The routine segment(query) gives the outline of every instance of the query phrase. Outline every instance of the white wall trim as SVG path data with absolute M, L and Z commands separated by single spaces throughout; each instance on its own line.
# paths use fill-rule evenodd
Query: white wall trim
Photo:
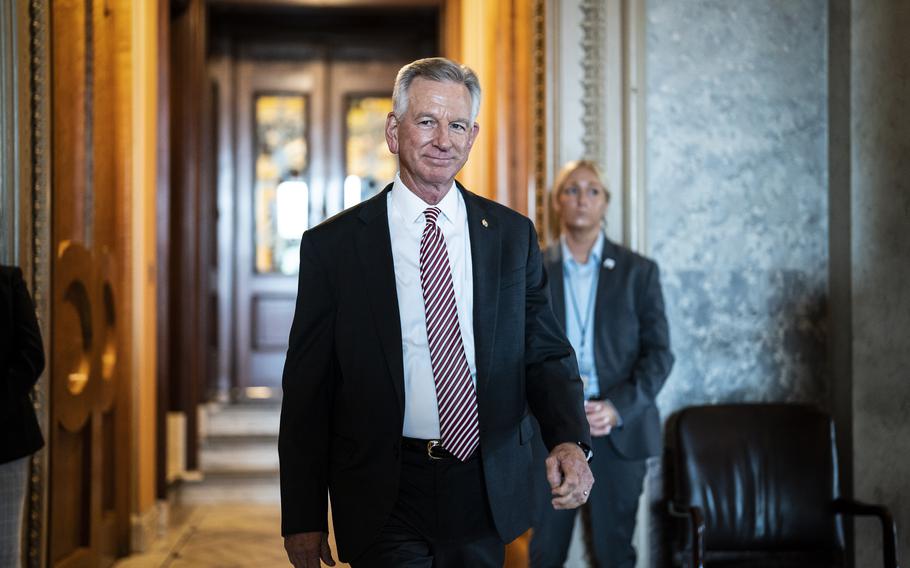
M 612 198 L 607 217 L 607 234 L 614 240 L 639 251 L 646 251 L 645 164 L 644 68 L 645 52 L 645 0 L 548 0 L 546 13 L 547 47 L 547 137 L 546 192 L 550 189 L 553 179 L 564 162 L 581 158 L 591 159 L 602 166 Z
M 644 254 L 648 252 L 647 234 L 646 167 L 646 74 L 645 70 L 646 52 L 646 27 L 645 0 L 624 0 L 623 32 L 625 52 L 623 60 L 624 71 L 622 81 L 624 106 L 623 115 L 624 180 L 623 191 L 623 238 L 626 245 Z

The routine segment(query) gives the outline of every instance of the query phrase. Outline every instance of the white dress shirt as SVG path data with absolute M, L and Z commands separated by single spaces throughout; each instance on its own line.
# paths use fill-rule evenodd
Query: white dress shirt
M 405 406 L 403 436 L 424 439 L 435 439 L 440 437 L 437 400 L 428 344 L 423 294 L 420 279 L 419 251 L 421 238 L 426 222 L 424 211 L 430 206 L 407 188 L 396 173 L 392 189 L 387 198 L 388 216 L 401 326 L 404 379 Z M 445 238 L 451 268 L 459 322 L 465 353 L 472 378 L 476 387 L 476 369 L 473 327 L 473 283 L 472 260 L 466 210 L 464 199 L 454 184 L 437 206 L 441 212 L 437 222 Z

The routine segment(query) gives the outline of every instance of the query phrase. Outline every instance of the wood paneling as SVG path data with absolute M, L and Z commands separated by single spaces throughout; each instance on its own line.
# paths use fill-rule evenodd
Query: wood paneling
M 51 337 L 51 374 L 49 560 L 53 566 L 108 565 L 129 550 L 130 445 L 130 363 L 126 346 L 130 344 L 129 263 L 129 231 L 130 67 L 130 3 L 126 0 L 54 0 L 51 4 L 52 16 L 51 86 L 54 172 L 52 177 L 53 291 L 51 310 L 55 315 Z
M 207 191 L 206 149 L 209 89 L 205 64 L 206 26 L 206 6 L 203 0 L 178 3 L 169 23 L 169 67 L 167 71 L 169 87 L 169 190 L 168 207 L 160 212 L 170 217 L 166 222 L 167 235 L 166 326 L 162 347 L 169 352 L 167 364 L 161 368 L 160 380 L 168 381 L 165 406 L 167 410 L 183 412 L 187 418 L 186 465 L 188 470 L 198 469 L 197 406 L 201 404 L 208 371 L 208 359 L 205 352 L 209 309 L 208 292 L 208 246 L 211 198 Z
M 481 128 L 470 159 L 459 177 L 472 190 L 524 213 L 529 213 L 528 196 L 534 187 L 534 146 L 536 138 L 544 135 L 539 126 L 540 118 L 534 116 L 536 91 L 533 87 L 534 36 L 535 10 L 534 4 L 525 0 L 507 0 L 486 3 L 482 0 L 447 0 L 443 14 L 445 55 L 469 66 L 478 74 L 483 91 L 483 101 L 478 121 Z
M 170 333 L 170 235 L 171 230 L 170 215 L 171 194 L 170 171 L 170 9 L 168 0 L 158 0 L 157 115 L 156 138 L 156 246 L 156 358 L 156 454 L 155 493 L 158 500 L 167 499 L 167 452 L 166 419 L 170 397 L 170 385 L 169 374 L 171 370 Z
M 55 564 L 75 552 L 90 549 L 90 536 L 91 520 L 89 499 L 91 495 L 90 471 L 91 455 L 91 442 L 90 429 L 82 429 L 75 433 L 59 426 L 54 433 L 55 454 L 60 456 L 52 469 L 51 482 L 52 487 L 66 487 L 69 491 L 54 491 L 51 506 L 54 516 L 51 563 Z
M 55 193 L 64 196 L 82 195 L 85 191 L 88 143 L 86 101 L 87 68 L 86 53 L 86 0 L 55 0 L 52 4 L 54 19 L 53 25 L 52 76 L 54 88 L 65 91 L 52 97 L 54 118 L 61 117 L 53 121 L 54 161 L 55 170 L 54 183 Z M 56 207 L 54 211 L 54 232 L 56 241 L 84 240 L 86 235 L 85 205 L 83 201 L 70 199 L 67 207 Z

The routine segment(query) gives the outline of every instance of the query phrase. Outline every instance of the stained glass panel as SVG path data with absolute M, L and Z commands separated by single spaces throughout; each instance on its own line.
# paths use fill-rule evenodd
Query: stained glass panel
M 298 94 L 260 94 L 255 97 L 254 106 L 254 163 L 255 268 L 258 273 L 296 274 L 299 266 L 299 248 L 301 235 L 309 226 L 308 144 L 306 136 L 307 96 Z
M 348 98 L 348 104 L 345 117 L 345 156 L 344 207 L 347 208 L 371 197 L 377 193 L 388 183 L 392 181 L 397 170 L 397 161 L 395 156 L 389 152 L 384 135 L 386 118 L 393 106 L 392 97 L 368 96 L 353 96 Z

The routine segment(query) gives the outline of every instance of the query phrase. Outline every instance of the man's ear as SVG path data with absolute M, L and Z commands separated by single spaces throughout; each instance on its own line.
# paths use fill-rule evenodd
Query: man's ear
M 388 147 L 390 152 L 397 155 L 399 148 L 397 135 L 399 122 L 394 113 L 390 112 L 387 116 L 385 128 L 385 135 Z
M 479 124 L 475 122 L 471 130 L 470 144 L 472 146 L 479 132 Z

